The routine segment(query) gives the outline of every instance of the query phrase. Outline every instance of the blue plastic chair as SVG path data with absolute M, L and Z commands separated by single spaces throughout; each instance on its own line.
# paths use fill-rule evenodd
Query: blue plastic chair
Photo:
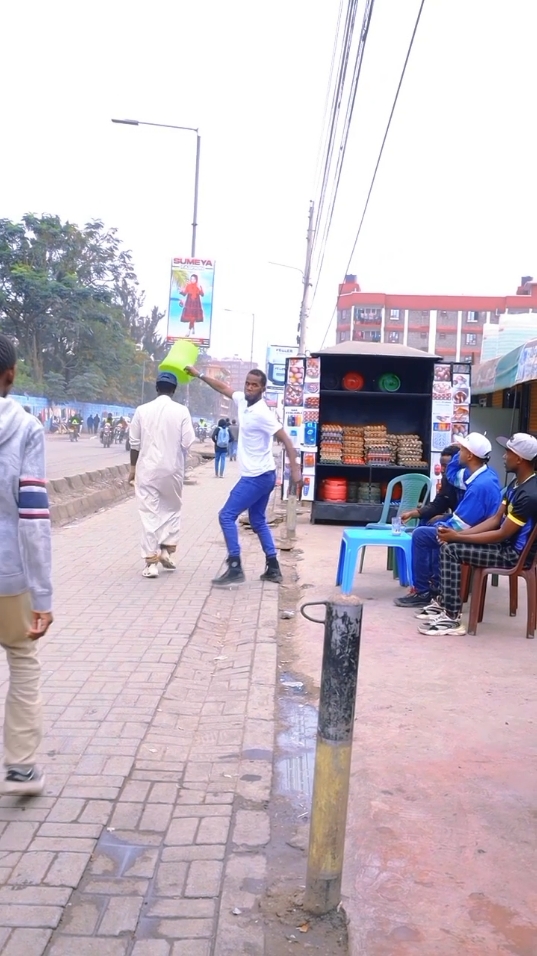
M 391 506 L 391 500 L 394 487 L 400 483 L 402 487 L 401 498 L 398 504 L 396 515 L 399 516 L 405 512 L 416 508 L 418 504 L 424 504 L 429 500 L 432 482 L 428 476 L 414 473 L 409 473 L 393 479 L 388 484 L 380 520 L 375 523 L 369 523 L 365 526 L 365 530 L 376 530 L 387 529 L 391 531 L 391 523 L 388 519 Z M 361 549 L 359 573 L 362 573 L 365 554 L 365 546 Z M 416 524 L 414 520 L 406 526 L 410 527 Z
M 396 549 L 397 554 L 400 579 L 403 586 L 412 585 L 411 566 L 411 535 L 405 532 L 394 536 L 390 528 L 369 529 L 365 528 L 348 528 L 343 531 L 336 577 L 336 585 L 341 585 L 342 593 L 347 594 L 351 592 L 359 552 L 364 551 L 366 546 L 376 545 Z

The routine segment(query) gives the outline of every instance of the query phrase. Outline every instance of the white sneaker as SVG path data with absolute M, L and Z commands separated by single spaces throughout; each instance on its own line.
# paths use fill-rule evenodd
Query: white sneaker
M 159 574 L 158 563 L 153 563 L 151 564 L 146 564 L 146 565 L 142 572 L 142 576 L 146 578 L 157 578 Z
M 161 551 L 159 560 L 163 568 L 169 571 L 176 571 L 176 565 L 171 555 L 165 547 Z
M 422 634 L 431 636 L 440 635 L 462 636 L 466 635 L 466 630 L 460 620 L 454 620 L 449 618 L 445 612 L 442 612 L 430 618 L 428 623 L 426 622 L 418 627 L 418 631 Z
M 38 796 L 43 792 L 45 784 L 45 777 L 43 772 L 36 766 L 32 766 L 25 770 L 18 768 L 7 768 L 5 778 L 2 787 L 2 793 L 5 795 L 22 796 Z
M 424 607 L 419 612 L 414 615 L 416 619 L 424 621 L 430 621 L 443 611 L 442 607 L 437 600 L 434 600 Z

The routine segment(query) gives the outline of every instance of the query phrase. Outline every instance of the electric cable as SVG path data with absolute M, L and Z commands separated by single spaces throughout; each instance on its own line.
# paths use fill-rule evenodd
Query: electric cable
M 367 211 L 385 146 L 399 97 L 418 28 L 425 3 L 425 0 L 421 0 L 420 5 L 401 72 L 393 102 L 370 184 L 362 214 L 350 256 L 344 274 L 348 273 L 358 242 Z M 331 327 L 337 308 L 337 303 L 331 317 L 322 342 L 321 348 L 323 347 Z

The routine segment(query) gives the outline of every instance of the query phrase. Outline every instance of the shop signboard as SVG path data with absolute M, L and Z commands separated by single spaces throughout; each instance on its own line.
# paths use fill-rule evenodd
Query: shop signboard
M 199 346 L 208 348 L 210 344 L 214 283 L 215 260 L 190 257 L 174 257 L 171 263 L 171 273 L 168 317 L 167 340 L 171 342 L 181 338 L 187 338 Z
M 290 357 L 297 355 L 298 347 L 288 346 L 270 345 L 267 347 L 266 366 L 266 370 L 268 385 L 276 387 L 283 388 L 285 384 L 286 360 Z

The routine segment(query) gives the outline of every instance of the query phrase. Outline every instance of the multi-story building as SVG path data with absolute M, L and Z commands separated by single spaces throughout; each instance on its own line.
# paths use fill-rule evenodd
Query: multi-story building
M 221 379 L 235 391 L 243 391 L 245 379 L 248 372 L 254 367 L 251 362 L 246 362 L 238 356 L 228 358 L 218 359 L 210 357 L 206 357 L 203 361 L 204 370 L 207 375 Z
M 425 295 L 405 295 L 362 292 L 355 275 L 348 275 L 338 289 L 336 343 L 352 340 L 372 341 L 403 344 L 456 361 L 479 362 L 484 328 L 488 324 L 497 324 L 503 314 L 537 312 L 537 282 L 531 277 L 523 277 L 515 295 L 507 296 Z

